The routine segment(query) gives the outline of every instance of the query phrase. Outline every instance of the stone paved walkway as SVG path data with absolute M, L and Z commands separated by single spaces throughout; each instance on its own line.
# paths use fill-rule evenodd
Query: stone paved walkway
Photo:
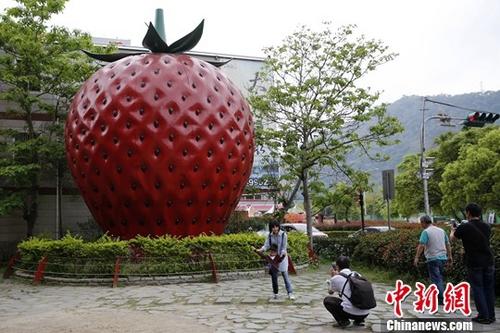
M 152 286 L 129 286 L 117 288 L 77 286 L 34 286 L 14 280 L 0 281 L 0 333 L 39 332 L 143 332 L 176 332 L 180 331 L 249 333 L 254 332 L 359 332 L 379 332 L 381 328 L 380 319 L 392 317 L 392 307 L 384 302 L 386 292 L 395 287 L 377 284 L 375 288 L 378 305 L 368 317 L 366 328 L 352 327 L 345 329 L 335 327 L 333 318 L 323 307 L 322 300 L 326 295 L 327 267 L 316 271 L 303 271 L 292 278 L 297 300 L 289 301 L 283 292 L 278 300 L 270 300 L 271 286 L 269 275 L 264 275 L 250 280 L 226 281 L 218 283 L 191 283 L 176 285 Z M 404 318 L 413 318 L 417 315 L 411 308 L 413 300 L 411 296 L 403 303 Z M 500 322 L 493 325 L 474 325 L 474 331 L 500 331 Z M 435 317 L 457 317 L 458 315 L 446 315 L 441 310 Z M 497 309 L 497 318 L 500 318 L 500 309 Z M 27 328 L 35 325 L 33 331 Z M 423 318 L 430 315 L 418 315 Z

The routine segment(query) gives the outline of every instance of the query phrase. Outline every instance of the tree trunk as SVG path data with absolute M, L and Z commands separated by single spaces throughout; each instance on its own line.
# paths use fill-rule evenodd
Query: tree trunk
M 56 239 L 61 239 L 63 234 L 62 223 L 62 173 L 63 167 L 62 169 L 61 163 L 58 163 L 56 178 L 56 222 L 55 220 L 56 226 Z
M 290 194 L 289 196 L 284 203 L 283 208 L 286 212 L 291 207 L 295 197 L 300 187 L 301 181 L 301 179 L 298 179 L 295 185 L 293 190 Z
M 27 224 L 27 233 L 26 235 L 28 238 L 33 236 L 33 232 L 35 223 L 37 219 L 38 205 L 37 200 L 38 195 L 38 191 L 32 189 L 26 196 L 24 202 L 23 213 L 23 217 Z
M 304 208 L 306 215 L 307 230 L 307 234 L 309 238 L 309 244 L 311 249 L 313 249 L 312 226 L 312 211 L 309 192 L 308 187 L 308 175 L 307 170 L 304 170 L 302 174 L 302 184 L 303 190 L 304 204 Z
M 284 217 L 286 213 L 291 207 L 294 201 L 294 199 L 300 187 L 301 181 L 301 179 L 298 179 L 295 185 L 293 190 L 289 196 L 288 198 L 283 198 L 283 207 L 273 213 L 274 218 L 278 219 L 282 222 L 284 222 Z

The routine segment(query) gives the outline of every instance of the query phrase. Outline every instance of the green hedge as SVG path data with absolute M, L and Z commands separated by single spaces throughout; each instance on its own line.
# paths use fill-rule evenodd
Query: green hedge
M 329 231 L 356 231 L 361 229 L 361 221 L 353 221 L 348 223 L 346 222 L 339 222 L 334 224 L 330 223 L 324 224 L 315 224 L 316 228 L 324 232 Z M 420 223 L 413 223 L 401 221 L 391 221 L 391 226 L 397 229 L 421 229 Z M 374 226 L 387 226 L 387 221 L 365 221 L 365 227 Z
M 323 231 L 331 238 L 341 238 L 346 237 L 354 232 L 355 231 L 349 230 L 337 230 L 333 231 Z
M 413 265 L 413 261 L 420 234 L 422 230 L 398 230 L 390 232 L 369 234 L 359 237 L 350 238 L 340 236 L 326 239 L 318 240 L 315 245 L 316 252 L 322 257 L 333 260 L 341 254 L 350 256 L 353 259 L 381 269 L 394 271 L 404 273 L 413 273 L 417 279 L 427 279 L 428 276 L 425 265 L 420 265 L 417 269 Z M 446 276 L 447 280 L 455 283 L 465 280 L 466 269 L 464 261 L 463 249 L 461 241 L 456 241 L 452 243 L 452 250 L 454 261 L 453 267 L 446 269 Z M 500 267 L 500 230 L 493 229 L 491 244 L 495 255 L 496 267 Z M 500 274 L 497 274 L 496 281 L 496 288 L 497 294 L 500 294 Z M 425 260 L 422 256 L 421 261 Z
M 66 276 L 79 275 L 83 277 L 93 277 L 101 275 L 111 275 L 114 270 L 114 265 L 117 257 L 121 258 L 121 275 L 154 275 L 177 274 L 209 271 L 211 267 L 208 255 L 210 253 L 219 271 L 232 271 L 261 268 L 263 263 L 259 256 L 253 251 L 254 247 L 261 247 L 264 242 L 265 238 L 254 233 L 244 233 L 218 236 L 208 236 L 204 235 L 196 237 L 178 238 L 167 236 L 155 238 L 145 237 L 138 237 L 129 241 L 117 240 L 104 236 L 94 242 L 86 242 L 79 238 L 68 234 L 62 240 L 52 240 L 36 238 L 21 242 L 18 247 L 22 260 L 17 264 L 17 268 L 32 271 L 36 269 L 39 260 L 45 255 L 48 259 L 46 272 Z M 307 262 L 307 237 L 301 234 L 289 234 L 288 251 L 295 263 L 302 263 Z
M 317 255 L 323 258 L 334 261 L 339 255 L 346 255 L 352 257 L 355 248 L 359 242 L 359 237 L 348 237 L 348 233 L 345 233 L 345 235 L 330 236 L 327 238 L 319 238 L 314 240 L 314 249 Z

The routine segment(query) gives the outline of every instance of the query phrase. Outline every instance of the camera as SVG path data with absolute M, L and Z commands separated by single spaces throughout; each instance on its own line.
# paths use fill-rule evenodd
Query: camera
M 469 222 L 466 220 L 456 221 L 455 219 L 451 219 L 450 222 L 451 226 L 456 229 L 459 226 L 463 223 Z

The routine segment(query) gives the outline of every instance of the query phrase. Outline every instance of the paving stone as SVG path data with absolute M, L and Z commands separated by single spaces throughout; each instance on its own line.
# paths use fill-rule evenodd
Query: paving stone
M 228 297 L 218 297 L 215 301 L 214 303 L 217 304 L 230 304 L 232 300 L 232 298 Z
M 245 328 L 250 329 L 261 330 L 265 327 L 264 326 L 255 324 L 253 323 L 247 323 L 245 326 Z
M 191 298 L 186 300 L 186 304 L 194 305 L 198 304 L 202 304 L 203 303 L 203 299 L 201 298 L 195 297 L 197 298 Z
M 257 303 L 259 299 L 256 297 L 246 297 L 242 299 L 241 299 L 240 303 L 245 304 L 253 304 Z
M 305 325 L 310 326 L 322 326 L 326 324 L 320 321 L 308 320 L 306 321 L 301 322 Z
M 41 314 L 51 311 L 66 312 L 76 309 L 80 312 L 121 308 L 129 309 L 133 311 L 158 314 L 164 312 L 176 313 L 219 333 L 234 332 L 295 332 L 320 333 L 343 332 L 347 333 L 381 331 L 384 318 L 393 318 L 393 306 L 385 303 L 386 291 L 394 289 L 394 285 L 374 284 L 378 307 L 372 310 L 364 328 L 350 327 L 345 330 L 333 326 L 334 320 L 324 307 L 321 300 L 327 295 L 324 284 L 326 275 L 321 272 L 302 272 L 292 278 L 292 283 L 296 292 L 297 299 L 293 302 L 288 300 L 284 294 L 277 300 L 269 299 L 270 285 L 268 276 L 261 276 L 247 280 L 242 278 L 235 281 L 223 281 L 216 284 L 210 283 L 171 284 L 159 286 L 127 286 L 118 288 L 102 287 L 34 286 L 4 280 L 0 284 L 0 332 L 4 322 L 22 313 Z M 420 314 L 413 311 L 414 297 L 409 297 L 403 304 L 405 318 L 430 317 L 428 313 Z M 492 325 L 481 325 L 481 329 L 487 332 L 500 332 L 500 322 Z M 463 318 L 462 313 L 444 314 L 441 307 L 435 317 Z M 496 308 L 498 318 L 500 318 L 500 309 Z
M 255 319 L 259 319 L 270 320 L 279 319 L 282 317 L 281 314 L 277 313 L 253 313 L 255 314 L 250 314 L 248 318 L 250 319 L 254 318 Z
M 247 319 L 240 317 L 236 318 L 235 317 L 232 321 L 235 323 L 246 323 L 247 321 Z

